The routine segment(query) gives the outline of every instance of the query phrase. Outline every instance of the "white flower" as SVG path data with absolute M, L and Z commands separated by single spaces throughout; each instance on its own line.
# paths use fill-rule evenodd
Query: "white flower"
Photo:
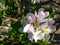
M 33 41 L 34 38 L 35 42 L 38 40 L 41 40 L 44 36 L 44 32 L 43 34 L 40 30 L 35 32 L 34 29 L 33 25 L 31 24 L 27 24 L 24 28 L 23 32 L 29 33 L 28 34 L 28 35 L 29 40 Z
M 33 36 L 33 38 L 35 41 L 35 42 L 44 38 L 44 33 L 43 33 L 40 31 L 36 31 Z
M 51 33 L 56 31 L 56 26 L 51 25 L 49 26 L 45 29 L 43 29 L 44 33 L 47 34 Z
M 49 16 L 49 12 L 48 11 L 44 12 L 44 8 L 40 8 L 38 11 L 38 14 L 40 18 L 47 18 L 45 17 Z
M 48 35 L 56 30 L 56 26 L 51 25 L 56 21 L 53 20 L 53 18 L 47 18 L 49 16 L 49 12 L 46 11 L 45 13 L 43 8 L 40 8 L 38 12 L 35 11 L 35 14 L 32 13 L 29 13 L 27 14 L 26 19 L 27 19 L 27 21 L 23 19 L 21 21 L 22 24 L 25 25 L 23 27 L 19 28 L 19 30 L 20 32 L 28 33 L 28 39 L 32 41 L 35 40 L 36 43 L 38 40 L 46 39 L 48 41 L 50 39 L 50 35 Z M 28 23 L 27 22 L 28 21 Z M 29 23 L 29 24 L 28 23 Z M 36 24 L 35 24 L 36 23 Z M 24 28 L 23 28 L 24 27 Z
M 29 24 L 28 24 L 24 27 L 23 32 L 29 33 L 32 32 L 34 32 L 34 28 L 33 25 Z
M 51 34 L 51 32 L 50 28 L 45 28 L 47 29 L 43 29 L 43 31 L 47 36 L 50 32 Z
M 37 22 L 43 23 L 41 22 L 46 22 L 47 18 L 45 18 L 49 16 L 49 12 L 46 11 L 45 13 L 43 8 L 41 8 L 38 10 L 38 14 L 35 10 L 35 15 L 37 18 Z

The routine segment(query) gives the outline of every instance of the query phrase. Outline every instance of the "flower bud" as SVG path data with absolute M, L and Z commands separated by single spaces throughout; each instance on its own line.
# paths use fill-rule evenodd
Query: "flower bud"
M 28 13 L 26 17 L 27 21 L 30 23 L 34 23 L 36 20 L 36 16 L 34 14 L 30 13 Z

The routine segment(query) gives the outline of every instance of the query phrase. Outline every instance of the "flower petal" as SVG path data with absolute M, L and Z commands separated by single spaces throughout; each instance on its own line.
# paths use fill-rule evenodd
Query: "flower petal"
M 52 25 L 51 25 L 48 27 L 51 31 L 51 33 L 56 31 L 56 26 Z
M 35 16 L 38 17 L 40 16 L 37 15 L 37 11 L 35 11 Z
M 24 27 L 23 32 L 27 32 L 26 33 L 29 31 L 31 24 L 28 24 Z
M 30 32 L 34 33 L 35 30 L 34 29 L 33 25 L 31 25 L 29 31 Z
M 41 31 L 36 31 L 34 35 L 33 34 L 33 39 L 34 39 L 36 43 L 37 40 L 41 40 L 44 36 L 44 32 L 43 34 Z
M 45 18 L 45 14 L 44 11 L 38 11 L 39 18 Z
M 44 18 L 37 18 L 37 21 L 41 23 L 44 22 L 46 22 L 48 20 Z
M 28 34 L 28 39 L 32 41 L 33 41 L 33 35 L 35 35 L 31 32 L 29 33 Z
M 34 33 L 34 29 L 33 25 L 29 24 L 27 24 L 24 28 L 23 32 L 30 33 L 30 32 Z
M 50 38 L 50 35 L 45 35 L 44 37 L 47 42 Z
M 26 17 L 26 19 L 27 19 L 29 23 L 34 23 L 36 20 L 36 16 L 34 14 L 30 13 L 28 13 Z
M 48 25 L 46 24 L 48 23 L 42 23 L 44 24 L 40 25 L 40 29 L 42 30 L 46 29 Z
M 38 12 L 46 10 L 44 8 L 40 8 L 38 11 Z
M 45 17 L 49 16 L 49 12 L 45 12 Z
M 46 23 L 49 25 L 51 25 L 55 23 L 56 22 L 52 19 L 54 18 L 50 18 L 46 20 Z

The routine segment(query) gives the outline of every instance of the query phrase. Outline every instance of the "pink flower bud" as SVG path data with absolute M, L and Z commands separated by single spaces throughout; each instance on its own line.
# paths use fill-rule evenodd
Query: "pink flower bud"
M 30 13 L 28 13 L 26 17 L 27 21 L 30 23 L 34 23 L 36 20 L 36 16 L 34 14 Z

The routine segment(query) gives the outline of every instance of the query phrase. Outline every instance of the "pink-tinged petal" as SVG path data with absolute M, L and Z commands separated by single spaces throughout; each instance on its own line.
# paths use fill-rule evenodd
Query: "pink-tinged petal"
M 43 8 L 40 8 L 38 11 L 38 15 L 41 15 L 39 16 L 44 18 L 48 16 L 49 16 L 49 12 L 47 10 L 45 13 Z
M 38 11 L 39 18 L 45 18 L 45 13 L 42 11 Z
M 45 22 L 49 25 L 51 25 L 55 23 L 56 22 L 52 19 L 54 18 L 51 18 L 49 19 Z
M 34 29 L 33 25 L 31 25 L 29 31 L 30 32 L 34 33 L 35 30 Z
M 43 30 L 45 30 L 48 26 L 48 24 L 46 23 L 42 23 L 44 24 L 40 25 L 40 29 Z
M 45 17 L 49 16 L 49 12 L 45 12 Z
M 38 14 L 39 18 L 38 16 L 37 21 L 41 23 L 41 22 L 45 22 L 46 21 L 45 17 L 45 13 L 42 11 L 38 11 Z
M 52 33 L 56 31 L 56 26 L 52 25 L 51 25 L 47 27 L 51 30 L 51 34 Z
M 44 39 L 44 33 L 43 33 L 40 31 L 36 31 L 34 35 L 33 34 L 33 38 L 35 41 L 36 43 L 39 39 L 40 41 L 43 37 Z
M 39 14 L 38 16 L 37 11 L 35 11 L 35 16 L 38 17 L 39 17 Z
M 48 34 L 49 35 L 45 35 L 44 38 L 47 42 L 50 38 L 50 35 Z
M 26 17 L 26 19 L 27 19 L 29 23 L 34 23 L 36 20 L 36 16 L 34 14 L 30 13 L 28 13 Z
M 46 22 L 47 19 L 43 18 L 37 18 L 37 21 L 41 23 L 44 22 Z

